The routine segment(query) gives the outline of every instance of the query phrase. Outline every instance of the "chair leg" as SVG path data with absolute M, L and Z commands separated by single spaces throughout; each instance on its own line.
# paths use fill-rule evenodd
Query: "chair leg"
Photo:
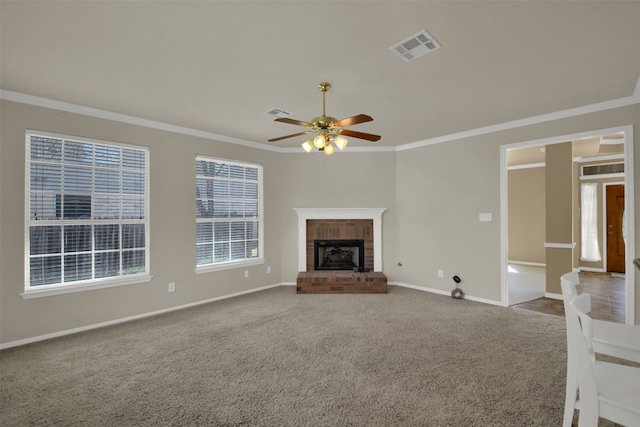
M 578 427 L 597 427 L 599 422 L 599 409 L 596 404 L 595 407 L 582 407 L 587 405 L 582 405 L 580 409 L 579 414 L 579 418 Z
M 563 422 L 563 427 L 571 427 L 573 419 L 577 396 L 578 386 L 577 373 L 575 369 L 570 361 L 568 361 L 566 385 L 566 391 L 564 411 Z

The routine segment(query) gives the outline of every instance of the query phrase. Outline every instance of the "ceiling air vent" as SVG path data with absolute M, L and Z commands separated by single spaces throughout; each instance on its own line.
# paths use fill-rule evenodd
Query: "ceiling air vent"
M 586 177 L 587 176 L 605 175 L 616 174 L 624 174 L 624 163 L 613 163 L 611 164 L 603 164 L 583 166 L 582 169 L 582 176 Z
M 265 115 L 268 117 L 276 119 L 277 118 L 281 118 L 288 117 L 292 115 L 292 113 L 280 108 L 279 108 L 274 107 L 269 110 L 263 113 Z
M 439 43 L 425 30 L 423 30 L 418 33 L 410 37 L 395 45 L 390 47 L 391 52 L 392 51 L 402 58 L 407 62 L 409 62 L 435 50 L 441 47 Z

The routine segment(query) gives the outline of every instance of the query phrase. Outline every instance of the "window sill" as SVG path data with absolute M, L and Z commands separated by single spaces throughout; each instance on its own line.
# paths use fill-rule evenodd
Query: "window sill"
M 23 299 L 28 299 L 51 296 L 91 290 L 122 286 L 139 283 L 143 283 L 151 281 L 153 277 L 151 276 L 137 276 L 135 277 L 114 279 L 98 283 L 94 283 L 63 286 L 44 289 L 37 289 L 26 291 L 20 294 Z
M 265 263 L 265 258 L 256 258 L 254 259 L 246 260 L 229 262 L 211 265 L 202 266 L 195 269 L 195 273 L 198 274 L 224 270 L 244 267 L 256 265 L 260 265 Z

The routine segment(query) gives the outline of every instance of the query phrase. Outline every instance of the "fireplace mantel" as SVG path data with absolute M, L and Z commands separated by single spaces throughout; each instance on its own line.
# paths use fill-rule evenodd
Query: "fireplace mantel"
M 382 215 L 386 208 L 294 208 L 298 215 L 298 272 L 306 272 L 307 266 L 306 240 L 307 220 L 336 219 L 347 219 L 351 220 L 360 219 L 368 219 L 373 220 L 374 252 L 374 272 L 382 272 Z

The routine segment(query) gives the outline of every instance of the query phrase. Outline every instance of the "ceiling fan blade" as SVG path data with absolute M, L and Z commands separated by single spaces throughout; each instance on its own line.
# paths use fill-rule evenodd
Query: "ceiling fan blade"
M 275 121 L 280 122 L 309 127 L 313 127 L 312 123 L 302 121 L 294 119 L 286 118 L 287 117 L 283 118 L 279 118 L 275 119 Z
M 347 118 L 341 120 L 332 124 L 335 127 L 345 127 L 357 124 L 366 122 L 373 121 L 373 118 L 367 115 L 363 114 L 358 115 Z
M 313 132 L 311 131 L 305 131 L 301 132 L 284 136 L 276 138 L 270 139 L 269 138 L 268 142 L 274 142 L 298 136 L 307 134 Z
M 377 141 L 381 139 L 381 136 L 372 134 L 354 131 L 346 129 L 342 129 L 340 133 L 341 135 L 350 136 L 355 138 L 367 140 L 372 141 Z

